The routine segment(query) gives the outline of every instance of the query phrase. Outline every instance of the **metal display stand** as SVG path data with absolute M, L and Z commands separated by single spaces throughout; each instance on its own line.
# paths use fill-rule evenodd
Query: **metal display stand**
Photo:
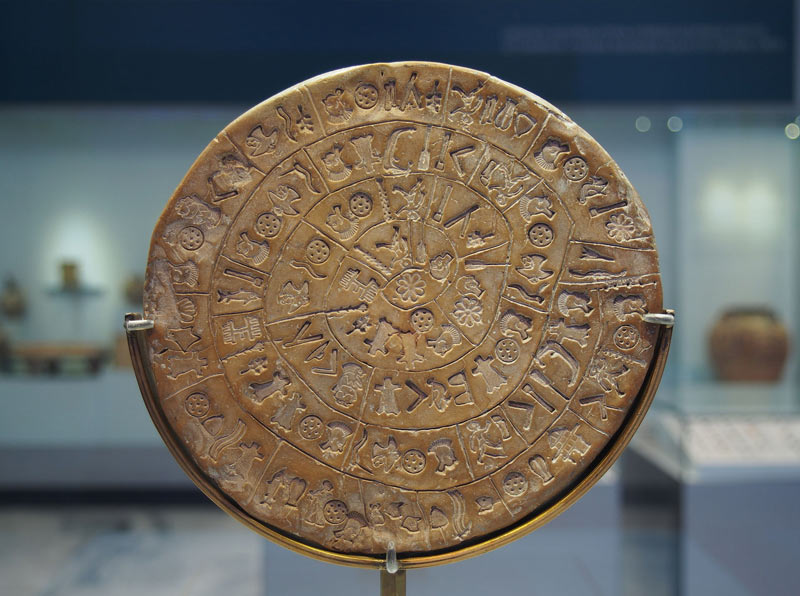
M 610 466 L 638 427 L 654 396 L 665 366 L 675 320 L 674 311 L 667 310 L 662 313 L 650 313 L 643 316 L 644 322 L 661 326 L 655 346 L 655 353 L 637 399 L 637 406 L 632 413 L 630 420 L 623 428 L 625 439 L 593 468 L 585 478 L 579 480 L 557 504 L 543 513 L 532 517 L 509 529 L 504 533 L 475 546 L 469 554 L 478 554 L 504 544 L 542 525 L 581 497 Z M 170 440 L 161 416 L 156 407 L 156 390 L 152 371 L 147 364 L 145 339 L 147 331 L 154 328 L 154 321 L 142 318 L 139 313 L 127 313 L 125 317 L 124 324 L 134 371 L 147 408 L 165 442 L 184 470 L 197 485 L 202 488 L 208 497 L 225 511 L 260 533 L 264 534 L 263 530 L 255 526 L 249 516 L 223 495 L 214 491 L 206 490 L 201 475 Z M 299 548 L 291 539 L 269 536 L 288 548 L 325 561 L 361 566 L 371 566 L 380 570 L 380 596 L 406 596 L 406 569 L 416 567 L 446 563 L 461 557 L 450 551 L 407 561 L 399 559 L 391 541 L 384 560 L 359 556 L 359 560 L 338 560 L 320 549 Z
M 386 554 L 385 567 L 380 570 L 380 596 L 405 596 L 406 592 L 406 579 L 405 570 L 400 570 L 393 542 L 389 542 L 389 549 Z

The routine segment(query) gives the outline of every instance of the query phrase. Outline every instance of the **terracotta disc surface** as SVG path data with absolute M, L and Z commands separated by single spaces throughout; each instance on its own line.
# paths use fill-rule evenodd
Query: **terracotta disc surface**
M 160 408 L 169 430 L 206 485 L 223 495 L 257 526 L 329 552 L 381 555 L 391 539 L 401 554 L 451 550 L 477 543 L 546 509 L 580 479 L 615 437 L 636 399 L 653 356 L 658 327 L 642 322 L 644 313 L 663 311 L 657 256 L 648 216 L 635 190 L 605 151 L 567 116 L 529 92 L 475 71 L 427 62 L 352 67 L 307 81 L 251 109 L 223 130 L 202 153 L 168 204 L 154 232 L 148 263 L 145 314 L 156 322 L 148 341 Z

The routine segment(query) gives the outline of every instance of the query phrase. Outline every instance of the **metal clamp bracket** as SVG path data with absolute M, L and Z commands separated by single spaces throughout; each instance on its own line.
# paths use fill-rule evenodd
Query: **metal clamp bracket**
M 668 309 L 661 313 L 648 313 L 642 316 L 643 322 L 654 324 L 662 325 L 668 328 L 674 327 L 675 317 L 674 310 Z
M 128 313 L 125 316 L 124 327 L 127 333 L 138 331 L 153 329 L 154 327 L 154 320 L 140 318 L 140 315 L 136 313 Z
M 381 596 L 405 596 L 406 592 L 406 581 L 405 570 L 400 569 L 394 542 L 390 540 L 385 560 L 385 565 L 380 572 L 380 592 Z

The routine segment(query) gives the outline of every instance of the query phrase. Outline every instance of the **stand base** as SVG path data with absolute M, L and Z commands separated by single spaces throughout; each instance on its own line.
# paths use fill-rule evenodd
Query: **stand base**
M 405 570 L 399 570 L 395 573 L 390 573 L 384 569 L 381 569 L 380 574 L 380 596 L 406 596 L 406 574 Z

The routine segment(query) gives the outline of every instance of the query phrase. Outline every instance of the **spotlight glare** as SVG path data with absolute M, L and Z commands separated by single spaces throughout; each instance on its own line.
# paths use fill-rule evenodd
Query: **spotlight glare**
M 651 122 L 649 118 L 645 116 L 638 116 L 635 121 L 635 128 L 640 132 L 648 132 L 651 128 Z
M 681 118 L 677 116 L 671 116 L 667 121 L 667 128 L 672 132 L 679 132 L 683 127 L 683 122 Z

